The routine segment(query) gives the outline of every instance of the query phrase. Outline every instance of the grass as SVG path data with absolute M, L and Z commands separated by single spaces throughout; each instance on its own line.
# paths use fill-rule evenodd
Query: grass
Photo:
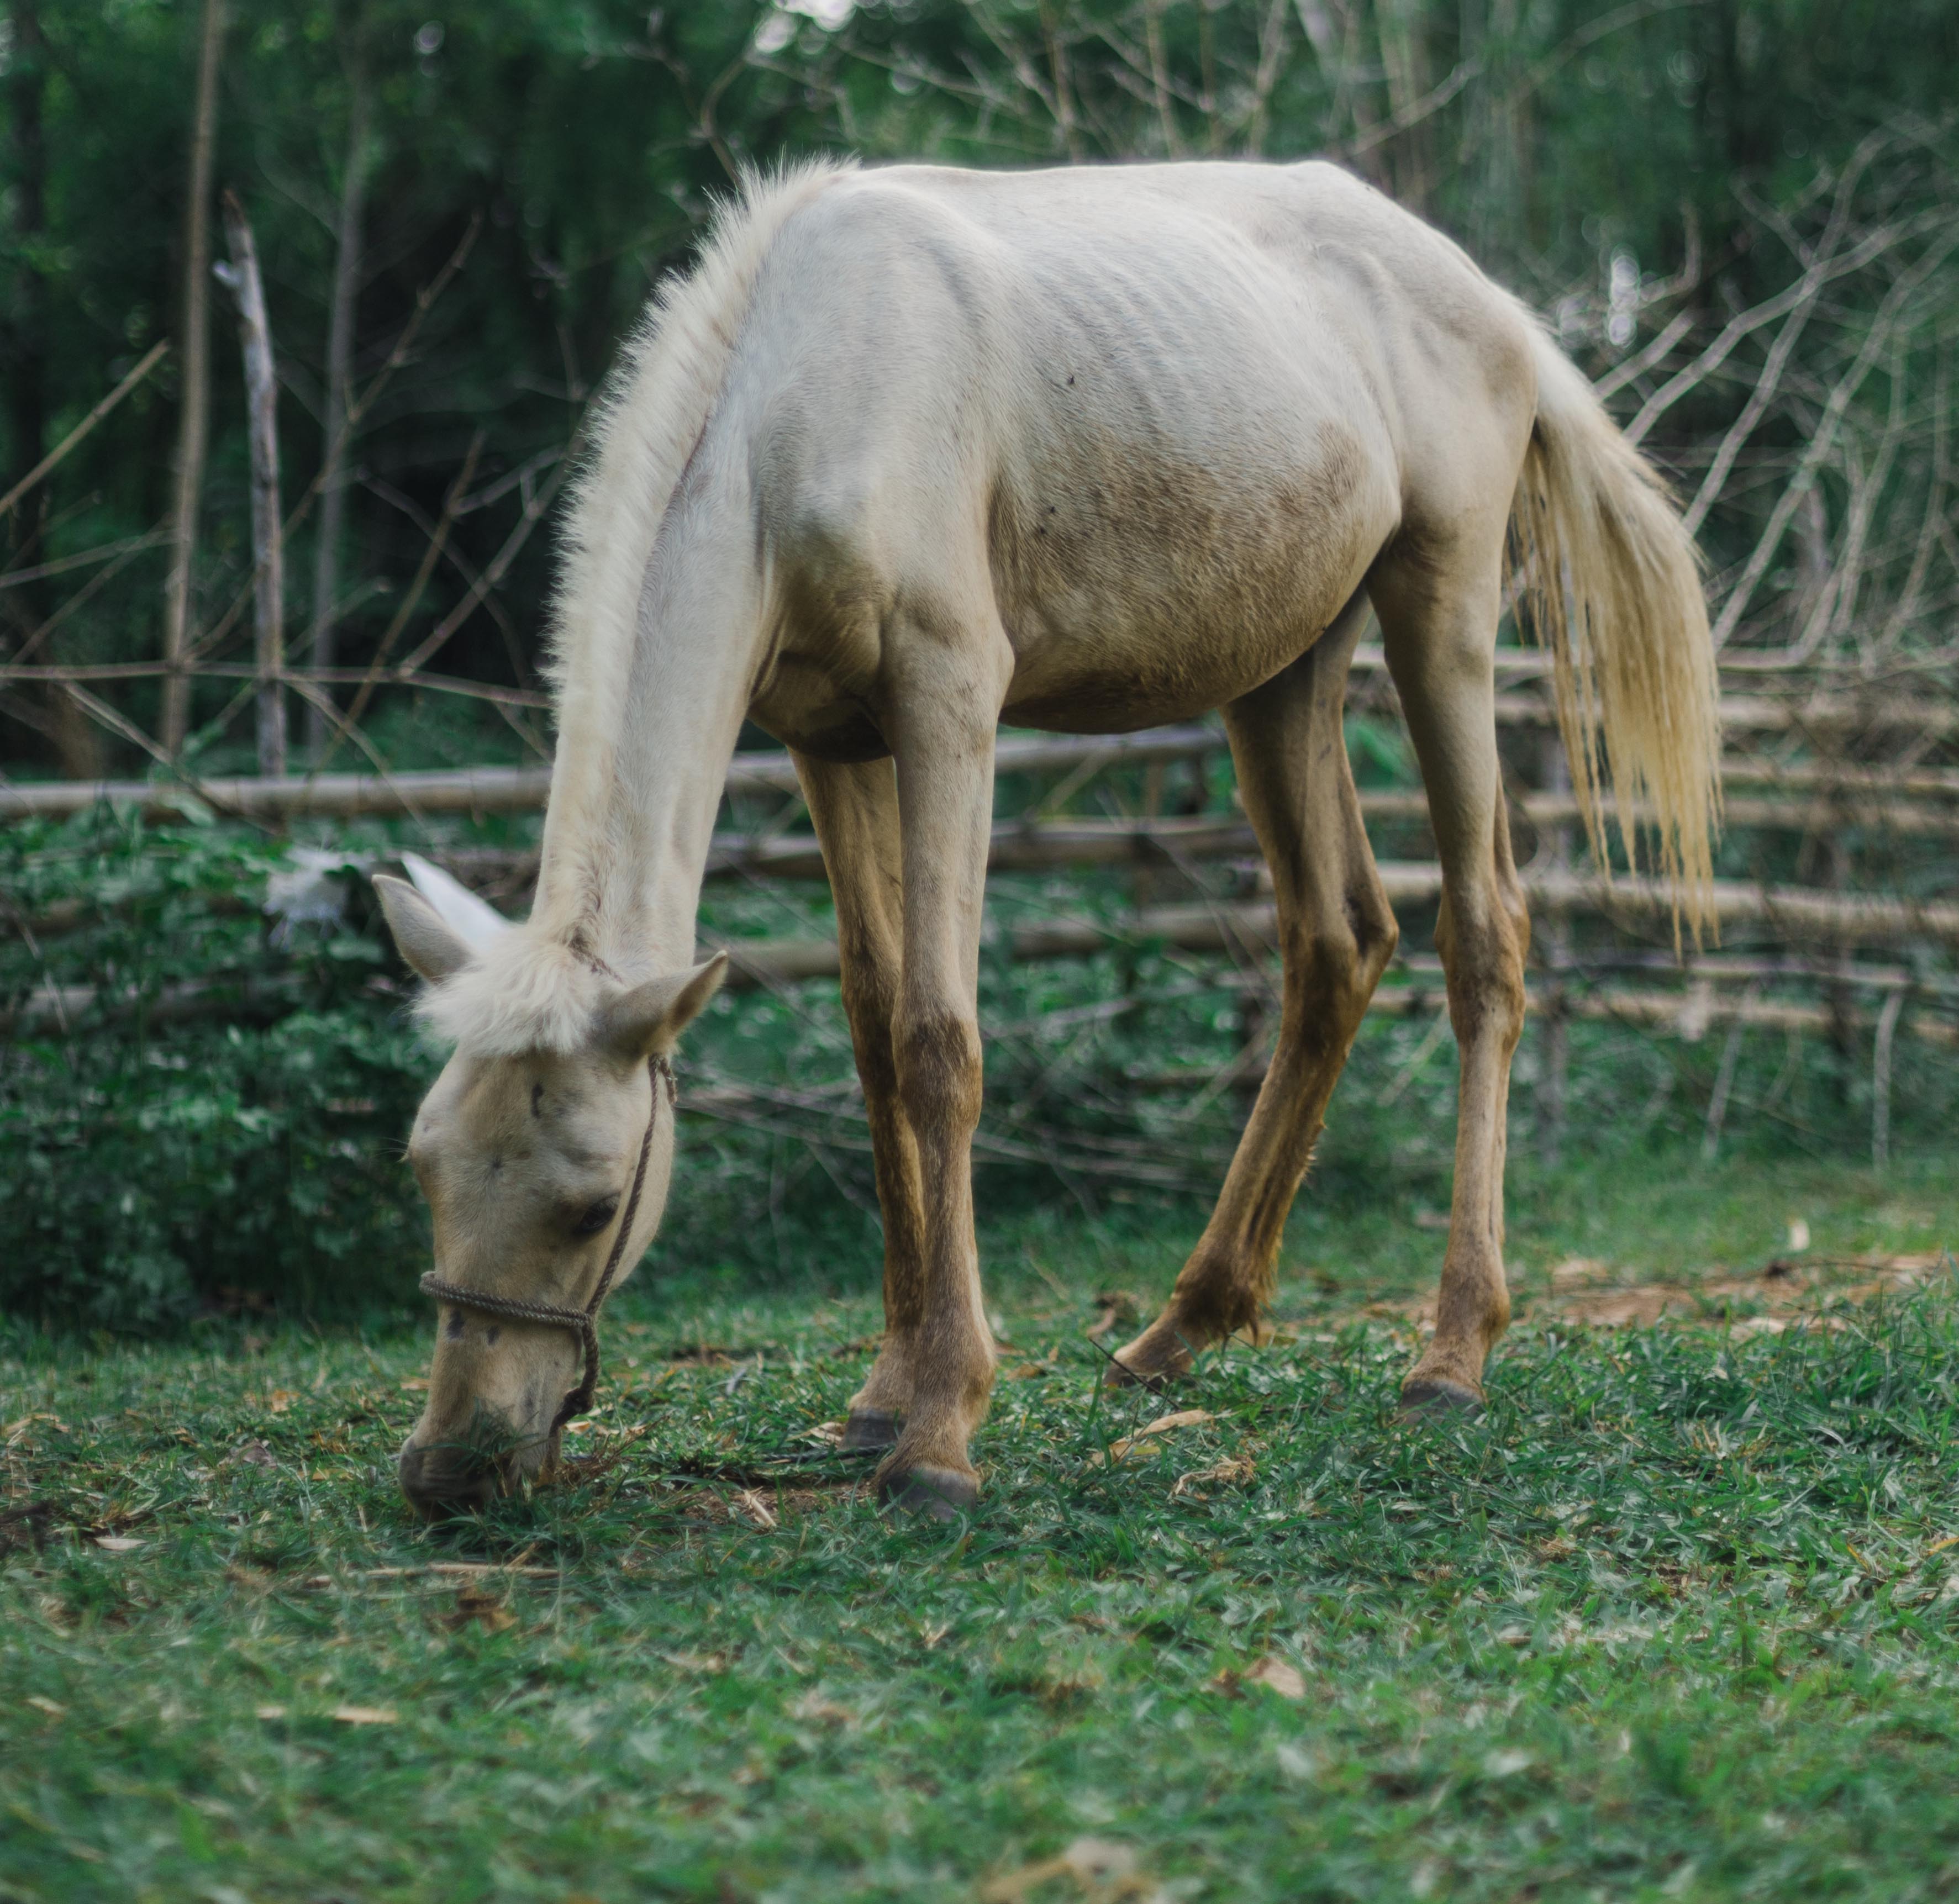
M 406 1517 L 390 1461 L 416 1410 L 424 1338 L 212 1328 L 193 1342 L 129 1347 L 18 1334 L 0 1369 L 6 1445 L 0 1575 L 0 1898 L 11 1899 L 768 1899 L 1928 1898 L 1959 1894 L 1959 1293 L 1948 1262 L 1908 1294 L 1853 1306 L 1811 1289 L 1812 1328 L 1717 1319 L 1646 1329 L 1573 1329 L 1557 1308 L 1559 1252 L 1605 1256 L 1604 1279 L 1758 1269 L 1802 1214 L 1818 1255 L 1931 1246 L 1959 1233 L 1945 1173 L 1928 1160 L 1888 1184 L 1802 1163 L 1589 1185 L 1582 1165 L 1521 1184 L 1513 1252 L 1525 1301 L 1493 1367 L 1489 1414 L 1474 1425 L 1404 1425 L 1393 1410 L 1413 1331 L 1362 1299 L 1408 1295 L 1430 1276 L 1440 1239 L 1405 1222 L 1301 1210 L 1269 1346 L 1227 1348 L 1170 1400 L 1105 1395 L 1087 1328 L 1133 1290 L 1160 1291 L 1184 1236 L 1141 1210 L 1091 1225 L 1046 1216 L 995 1236 L 991 1293 L 1010 1347 L 979 1454 L 989 1492 L 970 1525 L 892 1525 L 809 1431 L 843 1413 L 875 1322 L 868 1301 L 706 1277 L 637 1291 L 608 1331 L 608 1386 L 566 1479 L 481 1520 L 431 1531 Z M 1111 1446 L 1168 1408 L 1208 1413 L 1110 1460 Z

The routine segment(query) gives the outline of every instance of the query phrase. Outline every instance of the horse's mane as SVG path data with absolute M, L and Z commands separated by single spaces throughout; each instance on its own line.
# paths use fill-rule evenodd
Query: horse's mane
M 694 268 L 662 284 L 626 343 L 598 405 L 591 451 L 572 485 L 564 524 L 548 659 L 558 735 L 546 830 L 547 851 L 532 917 L 424 998 L 422 1014 L 438 1032 L 481 1055 L 570 1048 L 584 1035 L 600 988 L 579 949 L 610 851 L 604 833 L 642 592 L 662 520 L 721 391 L 762 262 L 784 223 L 848 167 L 827 160 L 744 177 L 738 196 L 719 207 Z

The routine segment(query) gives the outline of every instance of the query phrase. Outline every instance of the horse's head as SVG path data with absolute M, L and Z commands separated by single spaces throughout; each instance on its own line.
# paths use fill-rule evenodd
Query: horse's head
M 630 984 L 571 950 L 514 930 L 467 894 L 433 887 L 439 906 L 404 882 L 381 877 L 374 882 L 402 955 L 431 986 L 427 1014 L 458 1036 L 457 1047 L 418 1111 L 407 1154 L 433 1214 L 438 1331 L 424 1411 L 399 1455 L 399 1479 L 411 1503 L 427 1514 L 478 1505 L 536 1473 L 552 1449 L 561 1405 L 579 1385 L 585 1350 L 575 1319 L 630 1270 L 656 1231 L 667 1198 L 675 1138 L 665 1054 L 721 983 L 725 959 Z

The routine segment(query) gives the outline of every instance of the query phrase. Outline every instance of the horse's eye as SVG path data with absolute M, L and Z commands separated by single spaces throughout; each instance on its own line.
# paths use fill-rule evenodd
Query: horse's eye
M 576 1234 L 589 1236 L 597 1234 L 610 1223 L 618 1209 L 619 1200 L 616 1195 L 595 1201 L 581 1216 L 576 1226 Z

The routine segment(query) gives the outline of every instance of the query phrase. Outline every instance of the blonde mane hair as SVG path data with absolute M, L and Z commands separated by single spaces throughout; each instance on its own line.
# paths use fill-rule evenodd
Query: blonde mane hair
M 558 734 L 538 896 L 529 922 L 483 947 L 466 969 L 425 993 L 419 1013 L 437 1034 L 479 1056 L 574 1049 L 586 1034 L 606 981 L 584 943 L 587 911 L 613 855 L 606 820 L 645 579 L 666 513 L 725 382 L 761 265 L 783 224 L 851 167 L 825 160 L 743 177 L 738 195 L 718 207 L 694 268 L 662 283 L 627 341 L 598 408 L 591 451 L 570 487 L 547 662 Z

